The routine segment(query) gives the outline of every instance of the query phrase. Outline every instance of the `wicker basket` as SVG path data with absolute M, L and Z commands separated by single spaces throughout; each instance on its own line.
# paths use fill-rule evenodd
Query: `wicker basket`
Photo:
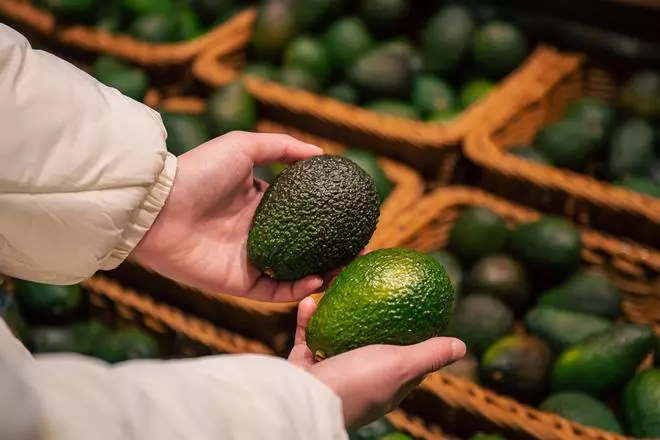
M 431 375 L 422 385 L 421 390 L 415 393 L 406 408 L 423 417 L 449 427 L 457 413 L 443 409 L 459 409 L 461 414 L 471 416 L 473 421 L 468 422 L 463 418 L 460 426 L 472 426 L 479 423 L 520 432 L 540 440 L 570 439 L 619 440 L 623 437 L 591 428 L 587 428 L 554 415 L 542 412 L 511 399 L 483 389 L 467 380 L 440 373 Z M 660 335 L 660 252 L 631 243 L 623 241 L 585 229 L 581 234 L 584 245 L 583 258 L 585 265 L 598 267 L 609 275 L 624 294 L 622 309 L 628 319 L 635 322 L 650 325 Z M 422 199 L 415 207 L 404 214 L 388 235 L 389 243 L 373 243 L 377 246 L 389 245 L 408 247 L 426 252 L 441 248 L 445 245 L 453 223 L 462 208 L 472 206 L 484 206 L 504 217 L 510 225 L 535 220 L 540 214 L 474 189 L 455 187 L 437 190 Z
M 245 83 L 253 96 L 262 104 L 266 117 L 291 126 L 296 126 L 316 135 L 351 145 L 368 147 L 407 163 L 421 170 L 441 183 L 446 183 L 453 179 L 460 156 L 459 146 L 464 136 L 474 127 L 486 123 L 498 123 L 501 107 L 517 107 L 517 101 L 502 101 L 499 97 L 500 91 L 513 88 L 524 94 L 527 88 L 533 89 L 539 75 L 547 71 L 552 64 L 564 57 L 551 47 L 540 46 L 525 63 L 500 84 L 498 88 L 479 103 L 473 105 L 452 122 L 447 124 L 427 123 L 382 115 L 320 95 L 288 87 L 252 76 L 244 78 Z M 250 33 L 243 32 L 201 54 L 194 62 L 193 73 L 200 81 L 212 86 L 218 86 L 238 77 L 245 57 L 244 51 L 250 41 Z M 246 23 L 246 27 L 251 28 L 252 23 Z
M 599 67 L 589 66 L 573 58 L 573 62 L 564 62 L 557 65 L 558 72 L 543 78 L 539 85 L 542 92 L 533 98 L 530 94 L 517 112 L 507 114 L 501 124 L 471 133 L 464 143 L 465 155 L 483 169 L 482 187 L 492 192 L 544 211 L 563 213 L 578 223 L 619 236 L 627 237 L 660 249 L 660 200 L 600 181 L 590 176 L 532 162 L 508 153 L 507 149 L 516 145 L 529 144 L 544 125 L 559 119 L 567 105 L 578 98 L 585 96 L 614 101 L 618 95 L 618 78 L 621 73 L 611 73 Z
M 158 300 L 214 322 L 218 321 L 235 331 L 265 342 L 279 354 L 287 353 L 291 345 L 296 313 L 297 303 L 273 303 L 261 302 L 219 293 L 205 292 L 187 287 L 147 270 L 129 259 L 108 275 L 127 285 L 148 293 Z M 381 161 L 385 173 L 394 185 L 394 189 L 382 205 L 378 228 L 374 236 L 374 240 L 384 241 L 379 236 L 380 232 L 420 198 L 424 190 L 424 183 L 420 175 L 408 167 L 383 157 Z M 258 124 L 258 131 L 289 133 L 305 141 L 318 145 L 331 155 L 340 152 L 344 147 L 336 143 L 317 138 L 301 132 L 267 121 L 263 121 Z M 194 114 L 204 110 L 204 102 L 196 98 L 180 97 L 163 100 L 160 107 L 173 111 Z
M 230 37 L 234 37 L 246 32 L 247 25 L 253 21 L 256 11 L 252 8 L 246 10 L 201 36 L 191 41 L 171 43 L 149 43 L 137 40 L 126 35 L 111 34 L 91 27 L 79 26 L 60 27 L 49 12 L 34 6 L 29 2 L 17 0 L 1 0 L 0 5 L 0 15 L 22 26 L 31 31 L 54 40 L 61 44 L 96 53 L 105 53 L 144 66 L 164 66 L 181 65 L 189 62 L 203 51 L 220 43 Z

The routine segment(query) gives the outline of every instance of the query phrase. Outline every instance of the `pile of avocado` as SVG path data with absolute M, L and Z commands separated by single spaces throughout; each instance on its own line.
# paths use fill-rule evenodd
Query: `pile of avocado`
M 242 0 L 34 0 L 35 5 L 51 12 L 59 23 L 66 25 L 80 25 L 93 26 L 106 32 L 127 34 L 141 41 L 153 43 L 161 43 L 193 40 L 218 25 L 223 23 L 245 7 L 247 2 Z
M 592 98 L 582 98 L 568 106 L 561 120 L 544 127 L 538 134 L 531 146 L 517 146 L 511 149 L 511 153 L 535 162 L 580 172 L 588 172 L 600 180 L 610 181 L 615 185 L 660 199 L 660 139 L 657 122 L 660 117 L 660 72 L 647 70 L 635 73 L 621 86 L 618 104 Z
M 485 96 L 498 81 L 518 67 L 529 53 L 529 44 L 525 35 L 512 24 L 497 20 L 480 22 L 469 8 L 459 3 L 445 3 L 423 25 L 419 36 L 407 31 L 419 5 L 410 0 L 362 0 L 351 3 L 344 0 L 263 0 L 254 27 L 249 56 L 250 62 L 243 72 L 292 87 L 318 93 L 377 112 L 405 118 L 439 122 L 451 121 L 464 109 Z
M 579 232 L 573 224 L 562 218 L 546 216 L 510 229 L 503 217 L 484 207 L 477 206 L 462 210 L 450 232 L 447 248 L 429 253 L 443 265 L 452 280 L 458 299 L 445 335 L 461 338 L 469 348 L 466 358 L 444 369 L 446 373 L 460 376 L 493 390 L 588 426 L 639 437 L 660 437 L 660 342 L 649 327 L 619 321 L 621 297 L 619 290 L 607 277 L 595 269 L 582 267 L 581 254 L 583 248 Z M 638 368 L 655 349 L 657 367 L 638 373 Z
M 1 313 L 10 328 L 32 353 L 77 353 L 97 358 L 112 364 L 138 358 L 156 358 L 160 356 L 158 343 L 151 335 L 138 329 L 120 330 L 113 330 L 102 323 L 87 316 L 86 295 L 79 285 L 62 286 L 36 283 L 17 279 L 14 283 L 14 295 L 6 295 Z
M 369 424 L 349 433 L 349 440 L 412 440 L 414 438 L 396 429 L 388 419 L 383 417 Z M 476 434 L 467 440 L 506 440 L 505 438 L 498 435 Z

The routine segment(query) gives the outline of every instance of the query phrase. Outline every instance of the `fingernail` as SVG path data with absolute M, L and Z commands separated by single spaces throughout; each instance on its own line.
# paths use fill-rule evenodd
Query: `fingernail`
M 464 357 L 467 349 L 465 343 L 458 339 L 453 339 L 451 343 L 452 358 L 452 362 L 460 359 Z

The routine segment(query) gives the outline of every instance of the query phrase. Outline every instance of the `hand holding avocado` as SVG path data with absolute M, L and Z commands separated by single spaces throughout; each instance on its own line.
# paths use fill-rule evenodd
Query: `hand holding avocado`
M 245 245 L 254 213 L 268 185 L 254 177 L 253 170 L 255 166 L 272 163 L 290 163 L 321 154 L 322 150 L 286 135 L 239 132 L 235 131 L 212 140 L 179 156 L 177 173 L 173 187 L 163 208 L 153 225 L 133 253 L 134 258 L 146 266 L 166 276 L 196 288 L 245 296 L 253 299 L 275 301 L 291 301 L 303 298 L 322 286 L 324 280 L 318 274 L 291 281 L 278 282 L 265 275 L 249 262 Z
M 335 392 L 342 400 L 345 426 L 350 430 L 373 421 L 397 407 L 407 394 L 422 381 L 425 375 L 433 372 L 462 358 L 466 351 L 465 346 L 459 339 L 436 337 L 417 344 L 405 346 L 385 345 L 371 345 L 346 352 L 319 362 L 315 362 L 314 355 L 307 345 L 306 331 L 312 315 L 317 307 L 313 299 L 307 298 L 300 303 L 294 347 L 289 356 L 290 362 L 308 371 Z

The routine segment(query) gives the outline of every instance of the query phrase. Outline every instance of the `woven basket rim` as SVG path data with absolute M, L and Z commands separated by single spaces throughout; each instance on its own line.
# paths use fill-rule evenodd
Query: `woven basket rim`
M 61 43 L 81 48 L 86 50 L 107 54 L 145 66 L 180 64 L 188 62 L 206 49 L 223 40 L 228 36 L 240 33 L 245 27 L 244 22 L 251 22 L 256 14 L 256 7 L 246 8 L 233 16 L 223 23 L 217 25 L 204 34 L 190 41 L 185 41 L 162 43 L 151 43 L 138 40 L 126 34 L 116 34 L 103 31 L 90 26 L 74 25 L 59 28 L 53 15 L 49 12 L 27 2 L 6 0 L 0 2 L 0 13 L 44 35 L 52 36 Z
M 293 88 L 252 76 L 241 77 L 251 94 L 259 101 L 298 113 L 309 114 L 321 120 L 347 128 L 351 128 L 373 134 L 381 138 L 409 143 L 420 149 L 454 148 L 474 126 L 498 122 L 503 109 L 519 109 L 517 95 L 536 92 L 537 77 L 552 68 L 555 59 L 563 57 L 556 49 L 548 45 L 539 44 L 523 63 L 497 85 L 484 99 L 465 110 L 452 122 L 445 124 L 408 120 L 387 115 L 383 115 L 321 95 Z M 238 51 L 244 51 L 249 42 L 252 23 L 246 24 L 248 34 L 242 34 L 226 40 L 203 52 L 193 63 L 193 75 L 202 82 L 212 86 L 222 85 L 239 77 L 241 73 L 226 60 Z
M 224 329 L 219 328 L 207 321 L 188 315 L 173 307 L 155 301 L 151 298 L 101 275 L 97 274 L 81 283 L 81 285 L 97 294 L 108 298 L 114 302 L 138 311 L 148 317 L 163 324 L 173 330 L 182 333 L 191 339 L 207 346 L 229 354 L 250 353 L 273 355 L 273 351 L 261 342 L 248 339 L 242 336 Z
M 428 424 L 420 418 L 408 413 L 401 409 L 396 409 L 385 416 L 396 428 L 410 434 L 418 439 L 425 440 L 449 440 L 443 433 L 440 427 Z

